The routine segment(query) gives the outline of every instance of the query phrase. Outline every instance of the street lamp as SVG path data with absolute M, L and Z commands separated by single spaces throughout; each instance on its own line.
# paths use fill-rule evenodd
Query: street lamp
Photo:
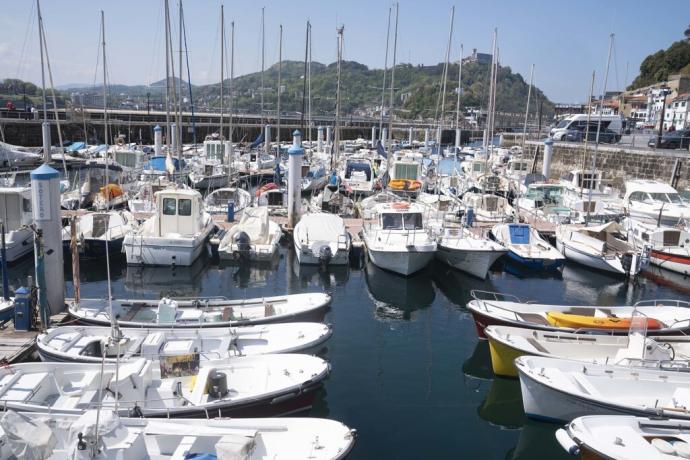
M 665 113 L 666 101 L 667 95 L 671 92 L 670 88 L 664 86 L 660 88 L 661 94 L 663 94 L 663 102 L 662 106 L 658 132 L 657 139 L 656 147 L 658 148 L 661 142 Z

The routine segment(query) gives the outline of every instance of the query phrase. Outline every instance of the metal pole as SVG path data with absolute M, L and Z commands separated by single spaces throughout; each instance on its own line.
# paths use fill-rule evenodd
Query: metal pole
M 261 70 L 260 81 L 261 85 L 260 92 L 260 110 L 261 124 L 263 127 L 264 105 L 264 80 L 265 58 L 265 7 L 262 7 L 261 20 L 261 35 L 262 39 L 261 62 Z M 268 142 L 268 140 L 265 141 Z
M 387 170 L 390 171 L 390 165 L 392 149 L 392 137 L 394 101 L 395 81 L 395 70 L 397 54 L 398 19 L 399 17 L 399 2 L 396 2 L 395 6 L 396 10 L 395 20 L 394 35 L 393 60 L 391 70 L 390 102 L 389 103 L 389 121 L 387 146 L 389 146 L 389 153 L 387 156 L 387 164 L 388 162 Z
M 278 71 L 277 106 L 277 131 L 276 136 L 277 146 L 277 150 L 278 158 L 280 155 L 281 126 L 281 96 L 282 74 L 282 35 L 283 29 L 282 24 L 279 27 L 279 56 Z
M 389 7 L 388 18 L 387 33 L 386 46 L 384 66 L 383 78 L 381 98 L 381 113 L 379 127 L 379 133 L 382 133 L 383 128 L 385 99 L 386 79 L 387 70 L 388 56 L 389 47 L 390 29 L 392 7 Z M 373 144 L 371 148 L 374 148 Z
M 220 115 L 219 138 L 223 146 L 223 136 L 224 94 L 224 50 L 225 40 L 224 17 L 224 5 L 221 5 L 221 48 L 220 71 Z
M 530 78 L 530 82 L 528 92 L 528 96 L 526 105 L 525 118 L 523 128 L 523 132 L 522 143 L 521 147 L 523 153 L 524 152 L 526 136 L 527 134 L 527 127 L 529 112 L 529 108 L 530 102 L 533 83 L 534 69 L 534 63 L 531 67 Z

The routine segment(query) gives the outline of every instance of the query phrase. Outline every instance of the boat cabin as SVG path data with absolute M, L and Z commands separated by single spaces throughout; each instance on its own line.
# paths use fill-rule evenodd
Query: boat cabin
M 120 148 L 116 148 L 110 152 L 111 155 L 115 162 L 123 167 L 133 169 L 142 168 L 146 161 L 146 154 L 144 151 L 136 149 Z
M 213 140 L 205 140 L 203 144 L 203 152 L 206 159 L 216 160 L 221 163 L 225 163 L 225 157 L 227 152 L 228 154 L 231 150 L 229 141 Z
M 634 180 L 626 182 L 626 189 L 624 201 L 631 203 L 638 202 L 681 205 L 684 204 L 679 193 L 671 186 L 663 182 L 651 180 Z
M 373 169 L 369 160 L 361 158 L 352 158 L 347 160 L 343 179 L 350 181 L 363 182 L 371 182 L 373 175 Z
M 204 226 L 203 213 L 204 208 L 201 194 L 195 190 L 187 189 L 175 189 L 157 192 L 155 195 L 157 207 L 157 216 L 158 220 L 156 228 L 156 237 L 163 237 L 167 235 L 174 234 L 186 237 L 192 236 L 201 232 Z
M 396 154 L 394 157 L 390 175 L 390 180 L 421 180 L 422 176 L 422 165 L 418 158 L 416 158 L 414 154 L 408 153 L 401 154 Z
M 506 171 L 508 175 L 515 176 L 522 176 L 527 174 L 531 169 L 531 161 L 525 159 L 519 158 L 511 158 L 508 162 Z
M 29 187 L 4 187 L 0 189 L 0 219 L 5 228 L 5 232 L 8 233 L 21 227 L 32 223 L 32 213 L 31 190 Z
M 587 190 L 591 189 L 596 191 L 600 189 L 602 177 L 601 172 L 593 172 L 589 170 L 573 170 L 561 176 L 561 182 L 570 187 L 577 189 Z
M 396 202 L 379 205 L 378 218 L 380 229 L 385 230 L 403 230 L 407 231 L 424 230 L 424 225 L 423 216 L 421 207 L 404 202 Z

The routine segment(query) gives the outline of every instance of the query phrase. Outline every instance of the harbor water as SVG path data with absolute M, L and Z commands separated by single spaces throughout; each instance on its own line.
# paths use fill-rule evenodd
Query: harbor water
M 523 415 L 518 381 L 493 377 L 487 343 L 478 341 L 471 316 L 465 308 L 473 289 L 510 293 L 522 299 L 556 303 L 609 305 L 630 304 L 643 299 L 676 299 L 688 296 L 688 279 L 673 279 L 673 274 L 656 272 L 633 283 L 568 264 L 560 274 L 542 275 L 523 273 L 498 261 L 485 281 L 477 279 L 435 262 L 416 275 L 407 279 L 379 269 L 363 260 L 351 267 L 327 270 L 298 265 L 292 249 L 284 246 L 275 262 L 262 266 L 221 265 L 204 256 L 191 267 L 155 268 L 127 266 L 123 257 L 111 258 L 112 290 L 116 298 L 141 298 L 215 296 L 234 298 L 266 296 L 313 291 L 327 291 L 334 299 L 325 321 L 333 325 L 334 333 L 322 355 L 332 364 L 332 372 L 312 409 L 306 415 L 336 419 L 358 430 L 358 438 L 351 459 L 418 459 L 422 458 L 513 459 L 552 459 L 569 458 L 554 439 L 558 426 L 527 421 Z M 106 298 L 107 284 L 105 261 L 81 262 L 81 296 Z M 25 283 L 26 277 L 34 274 L 32 257 L 10 267 L 10 283 L 13 290 Z M 67 296 L 74 295 L 70 266 L 66 264 Z

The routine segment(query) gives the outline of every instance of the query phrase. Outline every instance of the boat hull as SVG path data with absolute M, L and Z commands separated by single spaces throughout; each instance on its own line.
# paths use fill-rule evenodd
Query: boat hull
M 371 261 L 380 268 L 400 274 L 404 276 L 408 276 L 422 269 L 428 265 L 433 258 L 435 251 L 419 251 L 415 250 L 405 251 L 382 251 L 369 249 L 368 251 Z
M 514 360 L 524 354 L 522 351 L 518 350 L 488 336 L 488 338 L 492 368 L 495 375 L 505 377 L 518 378 L 518 372 L 514 364 Z
M 219 175 L 205 176 L 195 181 L 191 179 L 192 185 L 195 189 L 203 189 L 201 190 L 220 188 L 228 186 L 228 174 L 217 174 Z
M 675 254 L 670 254 L 662 251 L 652 250 L 650 259 L 651 263 L 658 266 L 671 271 L 685 275 L 690 275 L 690 256 L 679 255 Z
M 213 231 L 214 225 L 210 223 L 201 234 L 193 238 L 184 238 L 174 239 L 155 237 L 144 237 L 137 235 L 128 235 L 125 239 L 123 244 L 128 264 L 135 265 L 178 266 L 190 266 L 200 255 L 205 248 L 208 239 Z
M 33 252 L 33 242 L 34 233 L 27 227 L 25 228 L 20 228 L 5 234 L 6 256 L 8 264 L 9 263 L 13 262 Z
M 578 249 L 559 240 L 557 240 L 557 248 L 568 260 L 598 270 L 625 276 L 626 272 L 618 256 L 608 259 L 598 254 L 590 254 Z M 631 270 L 631 275 L 637 274 L 637 270 Z
M 106 243 L 104 240 L 94 239 L 86 239 L 82 241 L 80 249 L 80 257 L 92 259 L 104 257 L 106 254 Z M 120 238 L 118 239 L 111 239 L 107 241 L 108 254 L 118 254 L 122 252 L 122 247 L 124 238 Z
M 341 266 L 347 265 L 349 261 L 349 250 L 345 250 L 339 249 L 327 263 L 321 260 L 318 256 L 310 252 L 304 252 L 295 244 L 295 252 L 299 263 L 305 265 Z
M 565 259 L 558 259 L 536 258 L 524 257 L 512 251 L 508 251 L 508 257 L 515 262 L 529 269 L 539 271 L 556 270 L 563 266 Z
M 450 248 L 439 244 L 437 248 L 436 258 L 454 268 L 482 279 L 486 278 L 489 269 L 493 264 L 497 260 L 507 252 L 503 251 L 465 250 Z

